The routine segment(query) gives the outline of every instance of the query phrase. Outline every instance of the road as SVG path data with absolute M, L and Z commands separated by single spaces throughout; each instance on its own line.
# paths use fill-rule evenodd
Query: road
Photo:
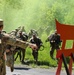
M 47 69 L 37 68 L 30 68 L 26 67 L 28 68 L 22 66 L 18 67 L 16 67 L 18 66 L 14 67 L 14 72 L 10 72 L 10 68 L 8 67 L 6 67 L 6 70 L 7 74 L 5 75 L 55 75 L 56 71 L 56 69 L 52 68 Z M 60 75 L 67 75 L 66 72 L 62 70 Z M 74 75 L 74 73 L 72 74 L 73 75 Z

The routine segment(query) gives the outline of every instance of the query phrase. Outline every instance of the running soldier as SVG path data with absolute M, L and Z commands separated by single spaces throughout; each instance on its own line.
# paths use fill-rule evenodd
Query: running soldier
M 60 49 L 61 42 L 62 42 L 60 38 L 60 34 L 57 33 L 57 30 L 55 30 L 55 32 L 49 36 L 48 37 L 46 41 L 47 43 L 49 40 L 50 44 L 50 55 L 52 59 L 55 59 L 53 55 L 54 53 L 55 48 L 56 50 Z
M 32 54 L 36 63 L 37 63 L 38 59 L 38 52 L 43 43 L 42 43 L 41 39 L 39 39 L 34 33 L 33 36 L 30 40 L 30 43 L 35 44 L 36 44 L 37 48 L 32 48 Z

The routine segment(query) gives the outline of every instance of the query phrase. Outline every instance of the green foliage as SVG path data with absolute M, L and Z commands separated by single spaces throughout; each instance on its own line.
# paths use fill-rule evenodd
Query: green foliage
M 5 6 L 7 4 L 13 9 L 20 9 L 22 5 L 21 2 L 21 0 L 5 0 Z
M 73 9 L 74 4 L 73 3 L 74 1 L 72 0 L 68 1 L 70 0 L 64 0 L 66 1 L 62 0 L 56 0 L 58 1 L 51 0 L 53 1 L 49 0 L 44 0 L 46 1 L 42 0 L 0 0 L 0 17 L 4 19 L 4 24 L 6 25 L 5 28 L 7 31 L 11 31 L 11 29 L 15 29 L 13 28 L 17 27 L 21 25 L 24 25 L 27 31 L 30 31 L 28 30 L 33 28 L 39 31 L 40 35 L 41 34 L 44 32 L 46 32 L 47 36 L 49 34 L 51 30 L 55 29 L 55 19 L 56 19 L 61 23 L 69 24 L 73 24 L 74 23 L 73 18 L 74 14 L 73 13 L 74 10 Z

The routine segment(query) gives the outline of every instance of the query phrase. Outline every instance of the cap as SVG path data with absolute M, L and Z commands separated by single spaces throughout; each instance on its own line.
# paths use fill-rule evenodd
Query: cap
M 0 26 L 3 25 L 3 19 L 0 19 Z

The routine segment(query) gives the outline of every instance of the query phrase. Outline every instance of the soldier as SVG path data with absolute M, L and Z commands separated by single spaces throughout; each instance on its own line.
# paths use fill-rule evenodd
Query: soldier
M 28 40 L 28 34 L 27 36 L 26 32 L 22 31 L 24 30 L 24 25 L 23 27 L 19 27 L 11 32 L 11 33 L 8 34 L 14 38 L 17 38 L 21 40 L 26 41 Z M 7 53 L 7 56 L 11 54 L 9 53 L 13 52 L 15 56 L 16 52 L 17 52 L 17 54 L 14 59 L 16 62 L 17 57 L 19 56 L 21 62 L 24 63 L 25 50 L 25 49 L 18 47 L 16 47 L 14 51 L 11 51 L 10 49 L 14 47 L 11 46 L 12 47 L 10 48 L 10 46 L 8 46 L 7 45 L 7 50 L 8 48 L 11 52 Z M 21 54 L 22 51 L 22 56 Z
M 48 37 L 46 41 L 47 43 L 49 40 L 50 44 L 50 48 L 51 47 L 50 51 L 50 55 L 52 59 L 56 59 L 53 57 L 54 50 L 56 49 L 56 50 L 60 49 L 61 42 L 62 42 L 60 38 L 60 34 L 57 33 L 57 30 L 55 30 L 55 33 L 54 33 L 49 36 Z
M 20 61 L 24 64 L 24 56 L 25 56 L 25 52 L 26 50 L 19 47 L 16 48 L 16 50 L 19 50 L 18 53 L 15 59 L 16 60 L 18 56 L 19 55 L 20 58 Z M 18 35 L 16 36 L 19 39 L 23 40 L 23 41 L 27 41 L 28 40 L 28 35 L 26 34 L 27 33 L 21 30 L 19 32 Z M 22 56 L 21 56 L 21 52 L 22 52 Z M 21 58 L 21 57 L 23 57 Z
M 26 32 L 25 27 L 23 25 L 21 29 L 23 32 Z
M 3 25 L 3 21 L 4 20 L 0 19 L 0 75 L 5 75 L 6 74 L 5 71 L 6 70 L 5 65 L 5 53 L 2 48 L 2 43 L 3 45 L 2 40 L 2 35 L 3 37 L 2 33 Z
M 36 62 L 37 64 L 38 58 L 38 51 L 42 45 L 43 44 L 41 40 L 42 39 L 39 39 L 34 33 L 33 36 L 30 40 L 31 43 L 36 44 L 37 48 L 33 49 L 35 48 L 32 49 L 32 54 L 34 58 L 34 59 Z
M 16 37 L 24 41 L 27 41 L 28 39 L 28 34 L 27 36 L 26 32 L 20 30 L 17 36 Z
M 3 27 L 3 21 L 4 20 L 0 19 L 0 75 L 6 75 L 6 65 L 5 61 L 7 60 L 5 58 L 6 54 L 6 50 L 5 52 L 6 48 L 6 47 L 8 44 L 13 46 L 17 46 L 22 48 L 26 48 L 28 45 L 26 42 L 13 38 L 8 35 L 9 34 L 3 33 L 5 34 L 2 33 Z

